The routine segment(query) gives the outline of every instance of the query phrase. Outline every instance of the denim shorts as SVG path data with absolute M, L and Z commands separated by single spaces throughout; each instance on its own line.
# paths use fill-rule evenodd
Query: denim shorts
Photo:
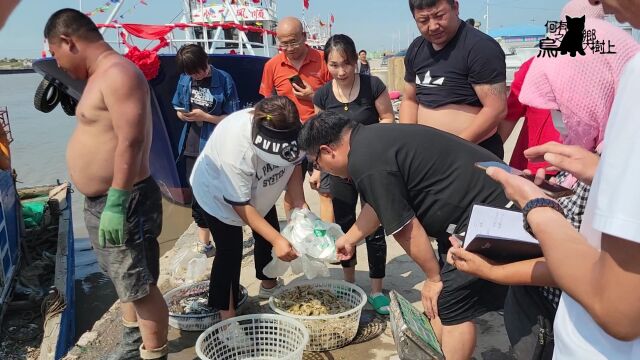
M 102 248 L 99 244 L 99 231 L 100 217 L 106 203 L 107 195 L 86 198 L 84 212 L 85 222 L 93 248 L 96 254 L 99 266 L 111 279 L 121 302 L 131 302 L 143 298 L 149 294 L 150 285 L 156 285 L 159 275 L 159 245 L 157 239 L 162 229 L 162 206 L 160 189 L 153 179 L 150 177 L 134 185 L 128 202 L 125 229 L 125 237 L 123 246 L 113 246 L 107 242 L 106 247 Z

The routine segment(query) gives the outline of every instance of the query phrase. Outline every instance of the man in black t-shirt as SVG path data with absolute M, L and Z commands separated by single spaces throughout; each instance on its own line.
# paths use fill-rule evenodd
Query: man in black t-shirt
M 465 230 L 472 205 L 477 202 L 503 208 L 508 202 L 500 186 L 473 165 L 477 162 L 500 160 L 485 149 L 452 135 L 430 127 L 418 125 L 378 124 L 363 126 L 332 111 L 325 111 L 310 119 L 303 127 L 298 140 L 300 148 L 306 152 L 314 166 L 334 175 L 351 179 L 365 203 L 355 224 L 336 244 L 341 258 L 350 258 L 357 242 L 374 232 L 381 223 L 387 235 L 392 235 L 425 273 L 427 278 L 422 289 L 423 304 L 439 339 L 447 359 L 467 359 L 472 355 L 475 344 L 475 327 L 472 320 L 487 312 L 502 309 L 507 288 L 460 272 L 443 261 L 450 246 L 448 230 L 453 223 L 457 234 Z M 428 237 L 437 238 L 440 261 L 436 258 Z
M 502 159 L 504 153 L 501 138 L 496 132 L 498 123 L 506 116 L 506 73 L 505 54 L 497 42 L 489 36 L 470 26 L 459 18 L 459 5 L 457 0 L 409 0 L 410 9 L 421 34 L 409 47 L 405 56 L 405 84 L 400 112 L 400 123 L 417 123 L 430 126 L 456 135 L 486 148 Z

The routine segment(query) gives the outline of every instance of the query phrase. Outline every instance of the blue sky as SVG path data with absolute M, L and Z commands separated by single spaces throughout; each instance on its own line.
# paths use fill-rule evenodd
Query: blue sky
M 307 18 L 318 16 L 326 18 L 332 13 L 336 20 L 333 32 L 347 34 L 353 37 L 358 47 L 371 51 L 404 48 L 418 33 L 406 0 L 311 0 Z M 50 14 L 59 8 L 70 7 L 79 8 L 80 0 L 22 0 L 0 34 L 0 58 L 5 57 L 30 58 L 39 57 L 43 46 L 42 30 Z M 565 1 L 551 0 L 539 0 L 535 2 L 524 0 L 490 0 L 490 28 L 515 25 L 532 24 L 544 25 L 547 20 L 558 19 L 560 11 Z M 181 10 L 182 0 L 145 0 L 149 6 L 138 5 L 134 12 L 127 15 L 123 22 L 161 24 L 170 22 Z M 481 21 L 484 29 L 485 0 L 460 0 L 461 18 L 465 19 L 471 17 Z M 278 16 L 302 16 L 302 0 L 279 0 L 278 5 Z M 82 0 L 83 11 L 90 11 L 104 4 L 110 0 Z M 140 0 L 125 0 L 122 11 L 129 9 Z M 107 14 L 99 14 L 94 17 L 95 22 L 105 22 Z

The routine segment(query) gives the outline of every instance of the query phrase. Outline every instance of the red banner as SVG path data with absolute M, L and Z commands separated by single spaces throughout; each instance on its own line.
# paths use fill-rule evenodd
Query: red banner
M 153 33 L 157 35 L 164 31 L 168 31 L 165 34 L 176 28 L 182 29 L 199 26 L 209 28 L 216 28 L 220 27 L 224 29 L 236 28 L 237 29 L 244 32 L 251 32 L 264 33 L 276 36 L 275 31 L 268 30 L 257 26 L 249 26 L 233 23 L 173 23 L 175 24 L 163 25 L 128 24 L 119 24 L 128 31 L 125 26 L 131 26 L 138 31 L 143 31 L 139 34 L 146 36 L 153 36 Z M 104 27 L 111 28 L 117 28 L 117 24 L 96 24 L 100 28 Z M 150 38 L 139 36 L 146 39 L 158 39 L 156 38 Z M 147 31 L 142 29 L 151 29 Z M 132 35 L 137 35 L 132 32 Z

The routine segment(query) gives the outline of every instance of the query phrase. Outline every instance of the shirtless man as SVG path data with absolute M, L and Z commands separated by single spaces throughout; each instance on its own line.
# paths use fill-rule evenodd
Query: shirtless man
M 417 123 L 430 126 L 456 135 L 481 146 L 489 150 L 502 159 L 504 154 L 501 138 L 496 132 L 498 124 L 506 116 L 506 72 L 505 55 L 498 43 L 490 37 L 469 25 L 459 18 L 459 5 L 457 0 L 409 0 L 410 9 L 421 34 L 408 48 L 405 58 L 405 79 L 404 96 L 400 110 L 400 123 Z
M 152 130 L 149 87 L 141 71 L 111 48 L 105 41 L 90 18 L 75 9 L 63 9 L 56 12 L 49 18 L 44 31 L 51 52 L 59 67 L 75 79 L 86 80 L 87 84 L 76 110 L 78 124 L 68 144 L 67 162 L 72 181 L 80 192 L 86 196 L 84 216 L 89 235 L 100 265 L 113 282 L 122 305 L 124 329 L 120 348 L 111 353 L 109 359 L 166 359 L 167 351 L 168 309 L 156 284 L 159 271 L 159 248 L 157 239 L 162 227 L 162 209 L 159 188 L 151 177 L 148 163 Z

